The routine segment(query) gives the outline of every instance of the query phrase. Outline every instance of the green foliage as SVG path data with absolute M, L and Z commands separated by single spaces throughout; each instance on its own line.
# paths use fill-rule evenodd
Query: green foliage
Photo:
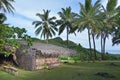
M 120 55 L 118 54 L 112 54 L 106 53 L 105 56 L 105 60 L 120 60 Z
M 60 60 L 68 60 L 68 56 L 61 55 L 60 58 Z
M 117 3 L 118 0 L 108 0 L 107 7 L 106 7 L 108 12 L 113 12 L 115 10 Z
M 17 48 L 19 48 L 20 44 L 19 46 L 20 43 L 16 40 L 19 38 L 19 39 L 23 39 L 23 40 L 27 41 L 29 47 L 30 46 L 32 45 L 32 42 L 30 38 L 32 38 L 26 34 L 26 31 L 23 27 L 22 29 L 17 27 L 9 27 L 9 26 L 4 24 L 0 24 L 0 53 L 3 53 L 4 52 L 5 57 L 7 57 L 11 54 L 14 53 Z M 9 50 L 4 49 L 6 48 L 7 46 Z
M 10 53 L 6 51 L 5 50 L 4 55 L 5 57 L 9 57 Z
M 22 50 L 22 53 L 26 54 L 28 52 L 27 49 L 23 49 L 25 50 Z
M 23 38 L 23 41 L 24 39 L 27 43 L 27 46 L 32 46 L 32 41 L 31 37 L 25 34 L 22 38 Z
M 59 57 L 61 62 L 64 63 L 74 63 L 78 61 L 79 59 L 80 61 L 80 57 L 78 56 L 68 56 L 62 55 Z
M 44 64 L 42 65 L 43 69 L 47 69 L 48 67 L 48 65 L 46 64 Z

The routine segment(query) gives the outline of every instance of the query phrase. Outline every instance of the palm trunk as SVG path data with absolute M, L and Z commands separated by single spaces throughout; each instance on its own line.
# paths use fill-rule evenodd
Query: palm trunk
M 103 37 L 101 32 L 101 60 L 102 60 L 104 56 L 103 55 Z
M 95 38 L 93 37 L 95 37 L 93 33 L 92 34 L 93 41 L 94 51 L 94 59 L 97 60 L 96 49 Z
M 106 39 L 106 34 L 103 40 L 103 61 L 105 58 L 105 51 Z
M 46 39 L 47 45 L 48 43 L 48 37 L 49 39 L 48 34 L 47 32 Z
M 90 33 L 90 29 L 88 29 L 88 33 L 89 45 L 89 59 L 92 60 L 92 56 L 91 49 L 91 44 Z
M 69 42 L 68 44 L 68 38 L 69 30 L 67 25 L 67 49 L 68 47 Z

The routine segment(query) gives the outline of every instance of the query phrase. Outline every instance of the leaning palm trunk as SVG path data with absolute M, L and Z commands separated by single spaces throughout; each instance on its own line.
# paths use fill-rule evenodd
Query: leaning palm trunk
M 91 44 L 90 33 L 90 29 L 88 29 L 88 33 L 89 45 L 89 60 L 92 60 L 92 56 L 91 49 Z
M 97 60 L 96 49 L 95 38 L 93 37 L 95 37 L 93 33 L 92 34 L 93 41 L 94 49 L 94 59 Z

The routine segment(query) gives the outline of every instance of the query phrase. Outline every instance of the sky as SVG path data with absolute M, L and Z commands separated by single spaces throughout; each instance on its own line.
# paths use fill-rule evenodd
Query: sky
M 39 34 L 37 37 L 34 33 L 35 31 L 34 25 L 33 27 L 32 23 L 33 21 L 40 20 L 36 15 L 36 13 L 43 13 L 43 9 L 48 10 L 46 9 L 51 10 L 50 14 L 51 18 L 52 16 L 56 16 L 58 19 L 59 17 L 57 13 L 62 10 L 61 9 L 61 8 L 65 8 L 70 6 L 72 8 L 72 12 L 74 12 L 79 13 L 80 9 L 79 4 L 79 2 L 84 3 L 84 0 L 15 0 L 15 4 L 14 2 L 13 5 L 15 8 L 14 14 L 7 14 L 7 19 L 6 23 L 11 24 L 9 25 L 18 27 L 22 28 L 25 28 L 27 30 L 27 34 L 31 35 L 29 36 L 40 38 Z M 88 39 L 87 30 L 84 31 L 80 33 L 77 33 L 76 37 L 74 34 L 70 34 L 69 37 L 70 40 L 73 41 L 78 44 L 79 43 L 84 47 L 88 48 L 89 47 L 88 43 Z M 120 53 L 120 45 L 116 46 L 118 45 L 112 46 L 111 37 L 108 38 L 106 42 L 107 42 L 106 47 L 107 52 L 109 52 L 113 53 L 114 50 L 114 53 Z M 59 37 L 60 37 L 64 40 L 66 40 L 66 31 L 64 31 Z M 100 50 L 100 40 L 96 40 L 97 51 L 98 50 Z M 105 6 L 107 2 L 107 0 L 102 0 L 101 3 Z M 118 4 L 120 4 L 120 0 L 118 0 Z M 95 1 L 97 0 L 93 0 L 93 4 Z M 59 36 L 57 35 L 54 37 L 58 37 Z

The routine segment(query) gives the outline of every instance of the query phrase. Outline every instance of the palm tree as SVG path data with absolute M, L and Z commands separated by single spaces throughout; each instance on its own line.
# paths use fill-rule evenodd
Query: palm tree
M 117 5 L 117 1 L 119 0 L 108 0 L 108 2 L 106 8 L 103 6 L 102 5 L 103 13 L 103 17 L 104 17 L 102 21 L 103 21 L 103 26 L 101 30 L 101 47 L 102 45 L 101 50 L 102 51 L 101 54 L 102 52 L 101 56 L 102 60 L 104 60 L 105 50 L 106 38 L 109 37 L 110 32 L 111 34 L 111 29 L 116 26 L 120 26 L 116 23 L 117 21 L 116 17 L 118 17 L 119 11 L 119 7 L 120 6 L 116 7 Z
M 37 16 L 42 20 L 38 21 L 35 21 L 32 23 L 35 27 L 36 29 L 35 34 L 37 35 L 41 34 L 41 38 L 43 35 L 44 38 L 44 40 L 45 38 L 48 44 L 48 40 L 50 36 L 51 37 L 57 33 L 54 32 L 58 30 L 56 26 L 55 19 L 56 21 L 56 17 L 49 17 L 50 10 L 43 10 L 44 13 L 43 14 L 37 13 L 36 16 Z
M 13 13 L 14 8 L 11 3 L 15 2 L 13 1 L 15 0 L 0 0 L 0 10 L 2 10 L 4 12 L 10 12 L 8 13 L 12 12 Z
M 85 5 L 81 3 L 80 4 L 80 9 L 81 7 L 80 12 L 80 16 L 75 22 L 75 24 L 77 24 L 79 29 L 83 29 L 87 28 L 88 32 L 89 46 L 90 50 L 89 48 L 89 55 L 90 55 L 89 59 L 91 60 L 92 58 L 91 43 L 91 34 L 93 38 L 94 48 L 94 56 L 96 60 L 96 54 L 95 50 L 96 52 L 95 42 L 94 38 L 96 33 L 95 32 L 99 29 L 97 28 L 101 26 L 100 18 L 101 20 L 99 13 L 100 13 L 100 9 L 101 5 L 100 4 L 100 0 L 97 0 L 93 6 L 92 5 L 92 0 L 85 0 Z
M 70 32 L 70 31 L 72 28 L 73 19 L 75 18 L 76 14 L 72 12 L 71 11 L 71 7 L 69 7 L 65 9 L 63 7 L 61 12 L 58 12 L 58 16 L 59 15 L 61 19 L 59 20 L 57 20 L 58 25 L 60 26 L 59 29 L 59 36 L 62 32 L 63 34 L 63 32 L 66 28 L 67 36 L 67 48 L 68 46 L 68 42 L 69 36 L 68 36 Z

